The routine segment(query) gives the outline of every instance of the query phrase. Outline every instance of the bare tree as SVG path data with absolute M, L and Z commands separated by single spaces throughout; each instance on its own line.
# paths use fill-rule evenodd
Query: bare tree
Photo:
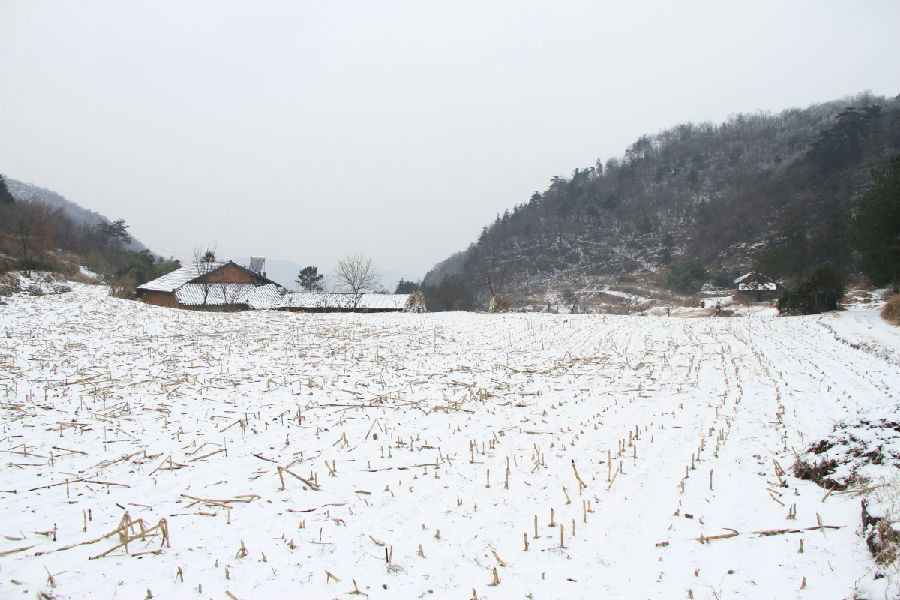
M 569 288 L 565 288 L 562 292 L 562 300 L 568 305 L 570 305 L 570 313 L 575 314 L 577 311 L 579 300 L 578 294 Z
M 194 255 L 192 264 L 199 280 L 203 295 L 203 306 L 207 305 L 209 294 L 213 283 L 209 280 L 208 275 L 218 267 L 218 263 L 214 248 L 207 247 L 205 251 L 198 248 L 194 248 Z
M 27 273 L 41 260 L 52 245 L 52 233 L 49 218 L 49 213 L 44 203 L 33 200 L 19 204 L 19 213 L 15 222 L 13 232 L 18 242 L 21 252 L 24 269 Z
M 373 259 L 356 254 L 339 259 L 334 276 L 340 286 L 353 297 L 353 309 L 357 307 L 364 292 L 373 290 L 380 285 L 380 277 Z

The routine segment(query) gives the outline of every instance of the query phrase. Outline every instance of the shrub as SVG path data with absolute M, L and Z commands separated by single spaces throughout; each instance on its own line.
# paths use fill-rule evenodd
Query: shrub
M 713 269 L 708 272 L 708 279 L 716 288 L 731 288 L 733 285 L 733 275 L 725 270 L 717 269 Z
M 21 291 L 21 283 L 18 274 L 14 272 L 6 272 L 0 276 L 0 297 L 6 296 L 10 296 Z
M 682 259 L 669 266 L 666 273 L 666 283 L 669 288 L 677 292 L 684 294 L 689 294 L 698 292 L 707 279 L 707 271 L 702 265 L 695 261 L 691 261 Z
M 808 273 L 792 288 L 785 291 L 779 300 L 777 305 L 779 313 L 791 315 L 814 314 L 835 310 L 845 291 L 843 276 L 839 268 L 829 261 L 818 266 Z
M 43 272 L 53 272 L 56 270 L 54 265 L 47 261 L 30 258 L 28 259 L 20 259 L 16 261 L 16 270 L 29 274 L 34 271 Z
M 510 299 L 503 297 L 498 293 L 491 298 L 489 309 L 489 312 L 493 313 L 506 312 L 510 311 Z
M 121 277 L 117 277 L 109 281 L 110 290 L 109 292 L 111 296 L 124 299 L 136 299 L 136 284 L 134 275 L 130 273 Z
M 900 325 L 900 294 L 894 293 L 888 299 L 885 305 L 882 309 L 881 314 L 882 318 L 894 325 Z

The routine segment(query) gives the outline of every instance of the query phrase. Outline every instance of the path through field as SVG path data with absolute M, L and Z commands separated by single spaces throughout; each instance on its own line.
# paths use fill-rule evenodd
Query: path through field
M 844 598 L 870 576 L 872 561 L 860 535 L 859 499 L 850 494 L 831 493 L 791 475 L 794 454 L 829 433 L 837 420 L 898 413 L 898 337 L 864 313 L 778 319 L 768 312 L 719 319 L 536 314 L 314 315 L 264 312 L 217 314 L 161 309 L 107 297 L 105 288 L 76 285 L 73 293 L 39 298 L 13 297 L 0 313 L 0 597 L 76 598 L 321 598 L 530 598 Z M 880 336 L 878 344 L 862 344 L 872 323 Z

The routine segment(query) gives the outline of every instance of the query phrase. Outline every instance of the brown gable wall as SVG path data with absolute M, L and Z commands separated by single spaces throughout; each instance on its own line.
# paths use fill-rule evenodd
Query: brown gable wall
M 170 292 L 152 291 L 141 291 L 140 297 L 145 303 L 173 308 L 178 308 L 178 303 L 174 293 Z
M 265 279 L 251 272 L 241 268 L 231 263 L 228 263 L 223 266 L 215 270 L 204 277 L 198 278 L 194 281 L 198 282 L 223 283 L 262 284 L 268 283 Z

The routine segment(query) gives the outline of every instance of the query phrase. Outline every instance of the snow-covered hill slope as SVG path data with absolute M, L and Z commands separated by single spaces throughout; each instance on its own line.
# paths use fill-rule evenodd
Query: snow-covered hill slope
M 865 312 L 781 319 L 768 312 L 733 318 L 690 318 L 449 313 L 364 315 L 256 312 L 219 314 L 173 310 L 109 298 L 105 288 L 73 284 L 74 292 L 41 297 L 12 296 L 0 310 L 0 596 L 72 598 L 354 598 L 356 591 L 373 598 L 848 598 L 858 590 L 872 597 L 897 595 L 898 578 L 873 579 L 873 561 L 860 534 L 860 498 L 852 493 L 831 492 L 791 475 L 793 457 L 844 421 L 898 415 L 898 333 Z M 897 466 L 886 460 L 876 476 L 897 476 Z

